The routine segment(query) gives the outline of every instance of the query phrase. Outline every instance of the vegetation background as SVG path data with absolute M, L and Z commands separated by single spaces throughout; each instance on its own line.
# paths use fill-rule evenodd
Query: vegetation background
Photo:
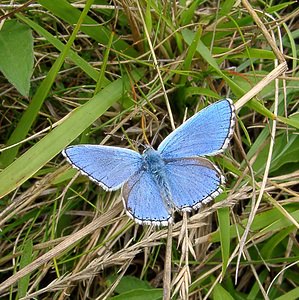
M 171 1 L 97 0 L 75 1 L 59 0 L 13 1 L 3 0 L 0 4 L 0 90 L 1 100 L 0 137 L 1 143 L 0 172 L 0 294 L 2 299 L 157 299 L 165 298 L 180 299 L 299 299 L 299 251 L 297 234 L 299 215 L 299 166 L 298 61 L 298 1 Z M 157 144 L 186 119 L 205 106 L 227 96 L 235 101 L 238 117 L 234 137 L 226 154 L 213 158 L 225 175 L 227 184 L 224 193 L 200 211 L 181 216 L 170 229 L 137 225 L 125 215 L 119 192 L 107 193 L 68 166 L 60 153 L 68 144 L 84 143 L 114 145 L 140 150 L 158 132 Z

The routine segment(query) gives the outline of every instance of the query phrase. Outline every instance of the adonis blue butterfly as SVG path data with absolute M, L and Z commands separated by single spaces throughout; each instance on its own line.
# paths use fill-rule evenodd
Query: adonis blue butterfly
M 165 138 L 155 151 L 150 145 L 142 154 L 132 150 L 117 147 L 96 145 L 82 145 L 70 146 L 62 152 L 70 164 L 106 190 L 111 191 L 121 188 L 122 197 L 127 214 L 138 223 L 145 224 L 166 225 L 172 221 L 173 211 L 188 211 L 199 208 L 201 204 L 209 202 L 222 192 L 221 186 L 225 181 L 219 169 L 209 160 L 204 156 L 211 156 L 221 153 L 228 145 L 233 133 L 235 121 L 235 110 L 232 100 L 224 99 L 206 107 L 185 122 Z

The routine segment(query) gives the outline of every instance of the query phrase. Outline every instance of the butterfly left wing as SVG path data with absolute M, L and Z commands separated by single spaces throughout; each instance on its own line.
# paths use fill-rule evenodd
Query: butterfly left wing
M 200 207 L 202 203 L 206 203 L 212 200 L 222 192 L 221 186 L 224 182 L 224 179 L 219 169 L 211 162 L 207 159 L 202 157 L 195 157 L 193 158 L 175 159 L 166 161 L 165 170 L 173 202 L 177 209 L 189 211 L 193 208 L 195 209 Z
M 137 152 L 128 149 L 116 147 L 96 145 L 79 145 L 75 146 L 71 146 L 66 148 L 62 153 L 67 159 L 71 165 L 77 169 L 83 174 L 88 176 L 92 180 L 102 187 L 107 190 L 115 190 L 119 188 L 133 175 L 140 170 L 142 163 L 142 156 Z
M 235 112 L 232 100 L 228 99 L 224 99 L 208 106 L 193 116 L 165 138 L 159 146 L 158 150 L 164 159 L 179 158 L 210 155 L 215 155 L 223 151 L 227 146 L 232 136 L 235 122 Z

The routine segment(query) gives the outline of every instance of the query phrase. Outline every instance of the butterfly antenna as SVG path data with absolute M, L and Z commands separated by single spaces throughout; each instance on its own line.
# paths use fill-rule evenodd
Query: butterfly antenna
M 152 140 L 151 146 L 155 144 L 156 140 L 157 140 L 160 129 L 161 129 L 166 117 L 166 115 L 165 115 L 162 120 L 159 126 L 157 131 L 156 132 Z
M 147 145 L 151 145 L 150 144 L 147 138 L 145 129 L 146 127 L 146 121 L 144 116 L 142 113 L 141 121 L 141 125 L 143 137 L 147 144 Z

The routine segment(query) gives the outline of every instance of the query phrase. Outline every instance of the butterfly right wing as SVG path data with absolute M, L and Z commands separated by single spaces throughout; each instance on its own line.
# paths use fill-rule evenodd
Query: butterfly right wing
M 188 211 L 199 208 L 204 203 L 206 203 L 212 200 L 222 192 L 221 186 L 224 182 L 224 179 L 220 171 L 212 162 L 205 158 L 200 157 L 177 159 L 166 161 L 165 169 L 171 194 L 174 204 L 179 211 Z
M 115 190 L 119 188 L 133 175 L 141 169 L 143 160 L 141 155 L 137 152 L 128 149 L 110 146 L 94 145 L 78 145 L 67 147 L 62 153 L 71 165 L 80 171 L 83 175 L 87 175 L 92 180 L 102 187 L 107 190 Z
M 167 210 L 162 199 L 161 192 L 158 186 L 149 172 L 145 170 L 141 170 L 141 171 L 135 174 L 126 182 L 122 188 L 122 194 L 123 200 L 127 215 L 138 223 L 141 224 L 148 224 L 161 225 L 165 226 L 172 222 L 172 218 L 170 214 Z
M 207 156 L 216 155 L 226 149 L 233 133 L 235 121 L 235 109 L 232 100 L 228 99 L 224 99 L 208 106 L 197 113 L 180 126 L 165 138 L 159 146 L 158 150 L 164 159 L 171 159 L 201 156 Z

